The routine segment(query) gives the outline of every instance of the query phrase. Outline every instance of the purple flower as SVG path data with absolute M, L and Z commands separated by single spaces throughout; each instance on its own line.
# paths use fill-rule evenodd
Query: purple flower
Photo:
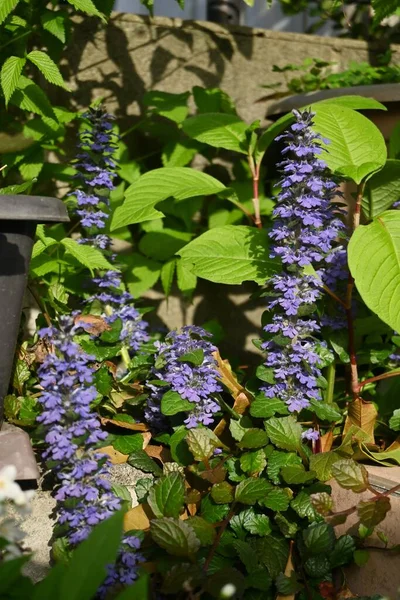
M 151 391 L 145 414 L 146 419 L 153 427 L 158 428 L 164 423 L 160 408 L 161 398 L 163 394 L 170 390 L 177 392 L 180 396 L 193 404 L 193 408 L 184 422 L 187 428 L 194 428 L 200 423 L 207 426 L 214 422 L 214 414 L 221 409 L 212 395 L 222 391 L 218 378 L 217 363 L 212 353 L 217 349 L 206 339 L 211 335 L 199 326 L 187 326 L 182 328 L 180 332 L 172 331 L 165 337 L 165 342 L 159 344 L 154 368 L 150 380 L 147 384 Z M 164 387 L 155 386 L 151 381 L 157 379 L 165 383 Z M 197 352 L 199 360 L 193 358 Z
M 311 316 L 322 293 L 321 282 L 331 285 L 345 276 L 346 257 L 345 250 L 337 241 L 345 232 L 340 210 L 332 201 L 337 193 L 336 183 L 328 178 L 325 162 L 315 156 L 323 153 L 320 144 L 322 138 L 311 130 L 313 113 L 293 111 L 296 121 L 287 132 L 277 138 L 285 140 L 286 145 L 282 153 L 288 157 L 279 165 L 282 173 L 281 188 L 274 211 L 274 223 L 269 235 L 273 243 L 271 257 L 280 257 L 283 267 L 281 273 L 272 277 L 269 283 L 270 292 L 267 307 L 272 313 L 272 321 L 263 328 L 269 337 L 262 345 L 267 354 L 265 366 L 270 368 L 273 382 L 262 388 L 266 396 L 283 400 L 291 412 L 302 410 L 310 405 L 310 400 L 321 400 L 318 379 L 321 375 L 316 336 L 320 329 L 319 323 Z M 304 268 L 315 265 L 317 269 L 316 275 L 304 273 Z
M 318 440 L 320 436 L 319 432 L 311 428 L 309 428 L 309 429 L 303 432 L 302 435 L 302 439 L 305 439 L 311 441 L 316 441 Z
M 98 396 L 93 383 L 94 375 L 92 364 L 94 358 L 84 353 L 74 338 L 80 326 L 74 324 L 72 317 L 61 316 L 59 322 L 59 328 L 47 328 L 39 332 L 40 337 L 50 336 L 53 349 L 47 356 L 38 370 L 42 392 L 39 400 L 44 410 L 37 420 L 44 427 L 46 447 L 43 456 L 49 466 L 55 474 L 58 481 L 55 493 L 57 504 L 58 524 L 66 529 L 66 538 L 73 548 L 90 534 L 93 526 L 107 518 L 121 508 L 121 500 L 114 494 L 107 479 L 110 464 L 106 455 L 98 453 L 96 449 L 97 444 L 104 441 L 107 436 L 101 429 L 100 420 L 89 404 Z M 136 565 L 143 558 L 134 551 L 130 561 L 130 576 L 132 580 L 136 578 Z M 121 552 L 123 557 L 127 552 L 123 545 Z M 135 550 L 141 543 L 137 540 Z

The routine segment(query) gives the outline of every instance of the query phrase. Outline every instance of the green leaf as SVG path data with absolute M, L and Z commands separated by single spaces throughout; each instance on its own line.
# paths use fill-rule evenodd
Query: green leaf
M 156 90 L 152 90 L 145 93 L 143 97 L 143 102 L 147 107 L 152 108 L 154 112 L 177 123 L 181 123 L 187 117 L 188 111 L 187 102 L 191 92 L 188 92 L 177 94 Z
M 350 271 L 355 280 L 357 288 L 365 304 L 395 331 L 400 331 L 400 312 L 399 308 L 400 288 L 400 211 L 392 210 L 384 213 L 368 225 L 357 227 L 350 240 L 348 248 L 348 258 Z
M 162 476 L 162 470 L 156 463 L 153 459 L 148 456 L 144 450 L 136 450 L 132 453 L 131 453 L 127 462 L 132 466 L 142 471 L 152 473 L 157 476 Z
M 274 450 L 268 459 L 267 472 L 269 477 L 274 484 L 279 485 L 280 481 L 279 475 L 282 467 L 292 465 L 302 465 L 302 460 L 298 455 L 294 453 L 281 452 L 276 450 Z
M 28 78 L 21 75 L 19 79 L 17 87 L 9 101 L 9 102 L 23 110 L 37 114 L 55 121 L 56 116 L 54 111 L 47 96 L 40 87 Z
M 298 524 L 296 522 L 290 521 L 283 515 L 279 513 L 275 515 L 274 519 L 280 530 L 282 534 L 286 538 L 294 538 L 299 528 Z
M 340 456 L 333 452 L 323 452 L 325 453 L 313 454 L 310 458 L 310 469 L 316 472 L 317 476 L 320 481 L 328 481 L 332 476 L 332 470 L 333 466 L 336 462 L 340 460 Z
M 372 0 L 371 3 L 375 13 L 374 16 L 374 20 L 375 24 L 381 23 L 381 21 L 395 13 L 399 8 L 399 4 L 398 0 Z
M 253 535 L 264 536 L 271 534 L 271 528 L 270 521 L 267 515 L 261 514 L 256 514 L 253 509 L 248 509 L 246 519 L 245 517 L 243 521 L 243 525 L 246 530 Z
M 366 117 L 351 109 L 333 104 L 317 104 L 313 107 L 316 112 L 314 119 L 314 129 L 331 142 L 327 145 L 322 145 L 329 151 L 323 155 L 323 159 L 333 172 L 353 180 L 358 184 L 368 175 L 382 168 L 385 163 L 387 155 L 385 140 L 377 127 Z
M 282 512 L 288 509 L 290 500 L 287 490 L 277 487 L 268 492 L 259 504 L 266 507 L 275 512 L 280 511 Z
M 66 40 L 65 15 L 60 11 L 49 10 L 44 12 L 40 17 L 41 23 L 43 28 L 54 36 L 64 44 L 65 44 Z
M 341 459 L 333 464 L 331 471 L 333 476 L 342 488 L 349 489 L 356 493 L 360 493 L 368 489 L 369 482 L 368 479 L 368 473 L 365 467 L 351 459 Z
M 0 25 L 6 19 L 11 12 L 12 12 L 19 2 L 19 0 L 3 0 L 0 4 Z
M 275 579 L 279 574 L 285 570 L 289 554 L 289 543 L 284 537 L 273 534 L 259 539 L 255 540 L 253 544 L 258 556 L 259 560 L 267 569 L 271 577 Z
M 188 165 L 199 151 L 201 145 L 191 139 L 183 138 L 176 140 L 170 140 L 164 147 L 161 156 L 162 163 L 164 167 L 184 167 Z
M 61 580 L 60 591 L 58 596 L 59 600 L 80 600 L 92 598 L 105 578 L 107 565 L 114 563 L 120 543 L 122 535 L 123 513 L 119 512 L 96 526 L 88 538 L 80 544 L 74 552 Z
M 247 452 L 243 454 L 240 458 L 240 465 L 243 471 L 251 475 L 256 475 L 263 471 L 267 464 L 267 462 L 264 451 L 262 449 L 251 452 Z
M 99 345 L 92 341 L 86 340 L 82 340 L 81 345 L 82 349 L 88 354 L 94 356 L 98 361 L 102 361 L 111 359 L 117 356 L 121 349 L 121 344 L 110 346 Z
M 184 589 L 194 589 L 201 585 L 204 578 L 204 573 L 199 564 L 192 564 L 181 562 L 179 564 L 175 564 L 163 577 L 163 583 L 160 592 L 167 594 L 179 595 Z M 143 600 L 149 600 L 148 596 Z
M 323 556 L 313 556 L 307 559 L 304 564 L 304 569 L 306 573 L 310 578 L 315 579 L 320 579 L 324 580 L 330 575 L 331 571 L 330 563 L 327 557 L 322 555 Z
M 179 363 L 180 362 L 188 362 L 196 366 L 199 366 L 203 363 L 204 359 L 204 350 L 200 348 L 193 350 L 182 355 L 178 358 Z
M 322 522 L 313 524 L 303 531 L 303 540 L 309 554 L 315 556 L 321 554 L 325 554 L 333 550 L 335 542 L 335 535 L 333 527 L 326 523 Z
M 212 544 L 215 539 L 216 535 L 216 531 L 212 524 L 207 521 L 203 518 L 199 516 L 195 516 L 190 518 L 186 521 L 194 531 L 202 546 L 207 546 Z
M 161 400 L 161 411 L 165 416 L 170 416 L 183 412 L 193 410 L 193 404 L 187 400 L 182 398 L 177 392 L 170 390 L 164 394 Z
M 106 21 L 104 15 L 98 10 L 92 0 L 66 0 L 77 9 L 87 14 L 87 15 L 100 17 L 105 23 Z
M 1 70 L 0 77 L 1 85 L 5 98 L 6 107 L 17 86 L 22 71 L 27 59 L 14 56 L 10 56 L 3 64 Z
M 266 422 L 266 431 L 272 443 L 283 450 L 294 451 L 301 449 L 301 442 L 302 426 L 291 416 L 278 418 L 273 417 Z
M 255 281 L 262 284 L 279 268 L 277 260 L 269 258 L 268 239 L 265 231 L 245 226 L 225 225 L 227 226 L 214 228 L 197 237 L 178 252 L 193 273 L 199 277 L 218 283 L 233 284 L 240 284 L 244 281 Z
M 169 294 L 170 294 L 175 272 L 176 264 L 176 259 L 171 259 L 171 260 L 162 265 L 160 276 L 163 289 L 165 295 L 168 299 Z
M 245 567 L 248 573 L 251 573 L 258 568 L 259 563 L 257 555 L 255 551 L 250 544 L 244 541 L 240 540 L 234 540 L 233 545 L 241 561 Z
M 241 448 L 260 448 L 268 444 L 268 438 L 267 434 L 264 430 L 256 428 L 251 428 L 246 430 L 238 445 Z
M 271 489 L 272 487 L 270 483 L 264 479 L 248 478 L 238 484 L 235 491 L 235 501 L 243 504 L 254 505 L 257 501 L 262 500 Z
M 282 573 L 279 574 L 276 580 L 276 586 L 278 591 L 280 595 L 285 596 L 294 596 L 298 592 L 302 590 L 304 586 L 298 582 L 296 573 L 292 570 L 289 577 Z
M 213 453 L 215 449 L 224 446 L 217 436 L 209 429 L 201 428 L 193 429 L 189 431 L 186 436 L 186 441 L 196 461 L 200 461 L 207 460 Z
M 389 426 L 392 430 L 396 431 L 400 431 L 400 409 L 396 409 L 391 417 L 389 421 Z
M 312 506 L 314 507 L 318 514 L 325 516 L 331 512 L 333 508 L 333 500 L 331 495 L 326 492 L 319 492 L 311 495 L 310 498 Z
M 115 449 L 124 454 L 128 455 L 137 450 L 142 450 L 143 446 L 143 436 L 140 434 L 130 434 L 126 435 L 120 435 L 112 441 L 112 445 Z
M 177 281 L 179 290 L 187 297 L 191 297 L 196 287 L 197 283 L 197 276 L 191 272 L 190 268 L 182 261 L 184 260 L 178 260 L 176 264 L 177 274 Z
M 27 54 L 27 59 L 35 65 L 41 72 L 47 81 L 55 85 L 62 87 L 67 90 L 69 90 L 68 86 L 66 85 L 57 65 L 47 54 L 43 52 L 38 50 L 34 50 Z
M 151 521 L 150 528 L 150 532 L 153 539 L 158 545 L 174 556 L 183 557 L 194 556 L 200 547 L 200 542 L 193 530 L 188 524 L 181 520 L 170 518 L 159 518 Z
M 71 255 L 83 265 L 89 269 L 92 273 L 96 269 L 109 269 L 114 270 L 114 267 L 106 259 L 101 251 L 94 247 L 80 244 L 76 241 L 70 238 L 65 238 L 61 240 L 61 244 L 65 247 L 66 253 Z
M 165 228 L 160 231 L 149 232 L 142 237 L 139 243 L 139 248 L 141 252 L 147 256 L 156 260 L 165 261 L 172 257 L 184 246 L 191 240 L 192 236 L 190 233 Z
M 208 494 L 202 499 L 201 504 L 201 514 L 204 519 L 211 523 L 215 523 L 221 521 L 228 515 L 230 508 L 229 504 L 225 504 L 221 505 L 216 504 Z
M 290 466 L 286 466 L 282 467 L 281 471 L 281 475 L 286 483 L 290 484 L 301 484 L 306 483 L 314 479 L 316 475 L 314 471 L 305 471 L 304 465 L 294 465 Z
M 156 518 L 166 517 L 171 517 L 178 518 L 184 505 L 185 491 L 184 481 L 180 472 L 173 472 L 168 475 L 159 479 L 151 489 L 148 496 L 148 503 Z
M 174 432 L 169 441 L 170 449 L 173 460 L 182 465 L 190 465 L 193 461 L 193 457 L 188 447 L 186 440 L 187 430 L 185 426 L 182 426 Z
M 134 298 L 139 297 L 146 291 L 155 285 L 160 276 L 161 270 L 161 264 L 138 253 L 132 252 L 125 256 L 120 256 L 119 259 L 121 263 L 125 264 L 127 268 L 124 272 L 124 278 L 130 292 Z
M 333 422 L 342 420 L 342 415 L 340 411 L 338 406 L 334 403 L 328 403 L 321 401 L 311 400 L 311 407 L 309 408 L 320 420 L 325 421 L 329 421 Z
M 223 504 L 232 502 L 234 497 L 234 490 L 232 485 L 225 481 L 218 483 L 213 485 L 211 489 L 211 496 L 215 503 L 219 504 Z
M 365 216 L 370 220 L 392 207 L 393 203 L 397 201 L 400 197 L 400 160 L 389 159 L 381 170 L 370 178 L 367 183 L 364 196 L 362 202 L 362 208 Z
M 364 550 L 360 549 L 362 550 L 355 550 L 353 556 L 355 564 L 359 567 L 362 567 L 366 565 L 370 557 L 370 554 L 368 550 Z
M 124 205 L 117 208 L 114 213 L 112 219 L 111 229 L 115 230 L 127 225 L 155 219 L 162 217 L 163 213 L 155 209 L 155 205 L 172 196 L 178 201 L 198 196 L 206 196 L 218 193 L 226 189 L 223 184 L 205 173 L 186 167 L 157 168 L 144 174 L 126 190 Z
M 359 502 L 357 506 L 357 513 L 361 523 L 368 528 L 373 528 L 385 519 L 386 515 L 391 509 L 390 497 L 383 497 L 373 501 Z
M 329 560 L 332 568 L 336 568 L 342 566 L 352 562 L 353 554 L 356 548 L 354 540 L 352 536 L 348 535 L 342 535 L 336 542 L 333 550 L 329 557 Z
M 268 398 L 263 394 L 259 394 L 255 399 L 250 406 L 250 413 L 252 417 L 259 418 L 269 418 L 277 413 L 282 414 L 287 414 L 287 408 L 284 402 L 276 398 Z
M 205 88 L 198 86 L 194 86 L 192 90 L 194 99 L 199 113 L 226 113 L 236 115 L 236 110 L 232 98 L 224 91 L 219 88 Z
M 235 115 L 220 113 L 208 113 L 195 116 L 188 119 L 182 123 L 182 129 L 189 137 L 217 148 L 221 148 L 242 153 L 247 155 L 247 143 L 246 132 L 248 125 Z

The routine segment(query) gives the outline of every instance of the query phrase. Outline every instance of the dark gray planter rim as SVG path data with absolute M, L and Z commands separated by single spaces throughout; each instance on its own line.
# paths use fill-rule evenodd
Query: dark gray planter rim
M 389 83 L 385 84 L 379 84 L 339 88 L 328 90 L 320 90 L 303 94 L 292 95 L 267 105 L 266 117 L 274 117 L 289 112 L 294 109 L 319 101 L 346 95 L 356 95 L 370 97 L 384 104 L 388 104 L 394 102 L 400 102 L 400 83 Z
M 32 221 L 37 223 L 60 222 L 68 222 L 69 218 L 65 204 L 61 200 L 42 196 L 14 195 L 0 195 L 0 220 L 13 221 Z

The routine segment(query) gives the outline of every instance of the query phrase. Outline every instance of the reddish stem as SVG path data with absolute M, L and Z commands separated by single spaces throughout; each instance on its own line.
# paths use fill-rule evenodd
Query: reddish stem
M 365 385 L 378 381 L 397 376 L 400 376 L 400 370 L 395 370 L 397 371 L 383 373 L 383 374 L 372 377 L 365 380 L 359 383 L 358 388 L 359 392 Z

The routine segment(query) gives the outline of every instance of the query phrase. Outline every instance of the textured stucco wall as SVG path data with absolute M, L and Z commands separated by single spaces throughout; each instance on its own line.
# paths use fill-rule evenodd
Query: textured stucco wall
M 221 87 L 233 97 L 243 118 L 251 121 L 264 116 L 266 103 L 257 101 L 266 94 L 261 85 L 284 81 L 283 75 L 272 71 L 273 64 L 301 63 L 306 57 L 315 57 L 339 63 L 343 68 L 352 60 L 365 61 L 371 54 L 366 43 L 352 40 L 287 33 L 238 26 L 229 28 L 207 22 L 197 21 L 185 21 L 160 17 L 152 19 L 137 15 L 114 13 L 106 28 L 94 19 L 82 19 L 76 28 L 75 36 L 63 61 L 65 70 L 75 92 L 74 97 L 79 105 L 86 106 L 94 98 L 103 97 L 111 110 L 121 117 L 140 114 L 142 93 L 151 88 L 173 92 L 184 92 L 196 85 Z M 400 47 L 393 47 L 394 62 L 398 62 L 400 55 Z

